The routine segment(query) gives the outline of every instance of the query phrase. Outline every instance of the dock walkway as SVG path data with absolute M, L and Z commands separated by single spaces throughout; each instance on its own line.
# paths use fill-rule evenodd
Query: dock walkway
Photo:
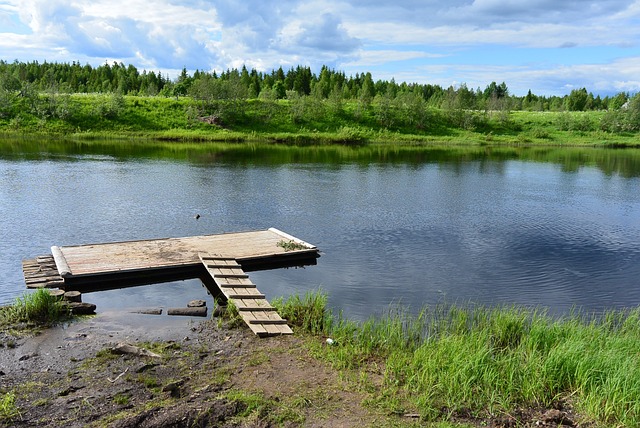
M 316 264 L 319 253 L 316 247 L 277 229 L 271 228 L 266 230 L 187 237 L 105 243 L 71 246 L 51 247 L 52 254 L 23 261 L 23 271 L 27 288 L 58 287 L 66 291 L 90 292 L 195 278 L 200 278 L 214 296 L 232 300 L 238 306 L 269 303 L 263 297 L 257 297 L 257 289 L 248 292 L 250 287 L 240 287 L 248 277 L 245 272 L 283 267 L 303 266 Z M 282 319 L 265 322 L 250 321 L 252 310 L 241 310 L 248 325 L 259 335 L 288 334 Z M 266 320 L 273 316 L 271 309 L 265 306 L 266 312 L 260 319 Z M 225 263 L 233 266 L 225 269 L 207 266 Z M 236 297 L 243 293 L 253 298 Z M 258 300 L 265 300 L 260 303 L 254 303 Z M 255 329 L 251 326 L 262 326 Z
M 253 332 L 259 336 L 289 334 L 293 333 L 291 329 L 265 298 L 265 295 L 258 290 L 256 285 L 252 283 L 249 277 L 235 259 L 200 254 L 200 259 L 220 290 L 229 302 L 237 308 L 240 315 Z

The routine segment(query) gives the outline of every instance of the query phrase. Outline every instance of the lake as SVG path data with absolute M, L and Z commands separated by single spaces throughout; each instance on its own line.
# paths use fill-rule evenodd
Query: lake
M 221 233 L 275 227 L 318 246 L 322 255 L 316 266 L 250 273 L 253 281 L 270 298 L 321 289 L 328 293 L 330 307 L 353 319 L 363 319 L 399 304 L 417 312 L 422 306 L 441 303 L 532 306 L 560 315 L 576 307 L 589 311 L 640 306 L 640 153 L 639 149 L 442 147 L 292 147 L 259 145 L 33 141 L 2 141 L 0 149 L 0 304 L 7 304 L 25 291 L 20 260 L 50 253 L 50 246 Z M 92 293 L 84 299 L 98 305 L 98 311 L 123 307 L 182 306 L 189 300 L 206 297 L 206 290 L 195 280 Z

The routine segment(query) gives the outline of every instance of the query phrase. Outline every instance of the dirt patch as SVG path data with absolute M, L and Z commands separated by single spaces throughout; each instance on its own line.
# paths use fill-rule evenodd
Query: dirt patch
M 58 427 L 110 426 L 117 427 L 267 426 L 360 426 L 373 424 L 374 416 L 361 406 L 362 396 L 349 390 L 338 380 L 338 374 L 303 352 L 302 339 L 295 337 L 258 338 L 243 326 L 231 328 L 215 320 L 181 322 L 167 321 L 151 316 L 113 313 L 47 330 L 32 337 L 16 338 L 3 333 L 2 343 L 12 345 L 0 348 L 0 392 L 14 391 L 20 415 L 4 425 L 19 427 Z M 157 357 L 116 352 L 119 342 L 162 355 Z M 141 327 L 136 318 L 161 322 L 155 328 Z

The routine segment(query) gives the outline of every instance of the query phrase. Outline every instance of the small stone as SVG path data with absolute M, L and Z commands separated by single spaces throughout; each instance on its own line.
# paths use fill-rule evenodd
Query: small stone
M 226 312 L 227 306 L 223 305 L 217 305 L 214 309 L 212 316 L 215 317 L 219 317 L 224 316 L 225 312 Z
M 202 300 L 191 300 L 187 305 L 187 307 L 202 307 L 206 306 L 206 301 Z
M 566 413 L 556 409 L 550 409 L 542 415 L 542 421 L 546 423 L 550 423 L 563 425 L 570 426 L 575 426 L 574 421 L 569 418 Z
M 171 396 L 176 397 L 180 396 L 180 387 L 184 384 L 184 380 L 177 380 L 179 381 L 172 382 L 164 386 L 162 389 L 163 392 L 170 392 Z
M 22 355 L 19 359 L 19 361 L 24 361 L 29 359 L 33 357 L 35 357 L 39 354 L 35 354 L 35 353 L 33 354 L 28 354 Z
M 137 373 L 141 373 L 150 369 L 157 366 L 159 364 L 155 363 L 142 363 L 136 367 L 134 371 Z

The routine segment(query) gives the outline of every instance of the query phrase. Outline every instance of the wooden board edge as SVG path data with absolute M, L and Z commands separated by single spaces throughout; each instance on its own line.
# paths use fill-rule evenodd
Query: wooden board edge
M 52 246 L 51 249 L 54 261 L 58 270 L 59 275 L 63 278 L 66 278 L 72 275 L 70 268 L 63 254 L 61 249 L 57 246 Z

